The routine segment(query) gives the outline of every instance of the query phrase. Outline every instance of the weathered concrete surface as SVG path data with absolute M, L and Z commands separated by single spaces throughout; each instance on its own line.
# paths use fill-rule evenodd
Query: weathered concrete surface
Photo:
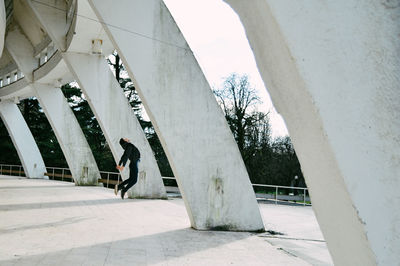
M 43 159 L 35 141 L 18 107 L 15 103 L 8 101 L 2 101 L 0 104 L 0 115 L 8 131 L 14 145 L 16 149 L 21 162 L 24 169 L 25 175 L 30 178 L 48 178 L 43 175 L 46 171 L 45 165 Z
M 25 77 L 29 82 L 33 82 L 33 70 L 37 68 L 39 64 L 38 59 L 34 58 L 33 53 L 34 55 L 34 47 L 18 25 L 14 25 L 7 33 L 7 37 L 5 41 L 6 47 L 9 53 L 12 57 L 14 61 L 18 66 L 19 69 L 24 72 Z
M 82 131 L 70 107 L 58 86 L 48 85 L 61 82 L 67 71 L 64 62 L 59 61 L 55 62 L 51 60 L 38 69 L 38 64 L 37 60 L 34 56 L 34 48 L 19 26 L 14 25 L 13 30 L 9 32 L 6 41 L 6 47 L 19 69 L 23 72 L 28 83 L 34 93 L 37 97 L 50 123 L 60 145 L 69 166 L 72 175 L 77 185 L 97 185 L 97 180 L 101 177 L 93 155 Z M 41 68 L 47 68 L 51 63 L 51 68 L 46 71 L 45 75 L 37 80 L 34 78 L 36 72 L 40 72 Z
M 284 243 L 267 243 L 274 241 L 291 241 L 282 239 L 271 239 L 264 234 L 260 235 L 243 232 L 192 231 L 182 199 L 164 200 L 148 200 L 130 199 L 122 200 L 114 195 L 112 190 L 99 187 L 77 187 L 65 182 L 42 180 L 19 179 L 0 176 L 0 245 L 0 265 L 89 265 L 267 265 L 319 265 L 329 265 L 329 255 L 312 242 L 298 240 L 296 250 Z M 260 207 L 264 217 L 270 213 L 279 218 L 265 225 L 267 229 L 271 229 L 285 233 L 284 237 L 300 237 L 310 239 L 321 239 L 321 235 L 311 209 L 307 207 L 298 207 L 291 209 L 287 207 L 261 204 Z
M 61 51 L 65 51 L 68 47 L 70 38 L 66 38 L 70 29 L 74 27 L 74 25 L 71 20 L 73 19 L 74 15 L 73 13 L 67 14 L 68 8 L 68 3 L 65 1 L 56 1 L 46 0 L 40 1 L 24 0 L 27 7 L 29 6 L 35 15 L 37 19 L 47 31 L 47 33 L 55 44 Z M 46 29 L 46 25 L 50 25 L 54 30 L 50 31 Z
M 117 5 L 110 1 L 88 1 L 103 24 L 109 36 L 122 59 L 135 85 L 160 139 L 180 188 L 193 227 L 199 229 L 250 230 L 263 230 L 263 224 L 242 158 L 221 110 L 217 103 L 203 74 L 191 51 L 163 2 L 158 0 L 152 1 L 143 0 L 137 1 L 123 0 Z
M 45 5 L 37 2 L 29 2 L 33 11 L 42 25 L 46 29 L 59 50 L 68 68 L 86 96 L 91 108 L 96 116 L 112 152 L 114 158 L 117 164 L 123 152 L 118 142 L 121 137 L 129 138 L 138 147 L 141 152 L 142 159 L 139 165 L 139 173 L 138 182 L 128 193 L 128 197 L 151 198 L 164 198 L 166 194 L 156 160 L 143 131 L 120 88 L 106 62 L 104 55 L 108 55 L 114 49 L 89 5 L 85 0 L 77 1 L 77 10 L 79 10 L 79 16 L 75 16 L 74 35 L 68 46 L 65 46 L 63 41 L 59 39 L 60 24 L 65 23 L 64 28 L 68 28 L 68 22 L 56 19 L 60 16 L 60 10 L 54 10 L 52 1 L 47 1 Z M 129 170 L 127 166 L 122 173 L 123 179 L 128 179 Z M 98 50 L 93 51 L 93 44 L 95 40 L 101 42 Z M 58 2 L 59 7 L 62 11 L 66 2 Z
M 30 86 L 32 86 L 37 96 L 37 98 L 56 136 L 65 157 L 76 185 L 97 185 L 100 177 L 100 173 L 93 155 L 78 122 L 60 88 L 45 84 L 35 83 Z
M 400 210 L 400 199 L 398 191 L 400 184 L 400 140 L 399 136 L 400 128 L 400 58 L 398 54 L 400 47 L 400 30 L 399 1 L 317 1 L 256 0 L 250 1 L 226 0 L 239 15 L 256 58 L 258 67 L 277 109 L 283 116 L 286 122 L 310 190 L 314 209 L 336 265 L 397 265 L 400 260 Z
M 120 137 L 129 138 L 133 144 L 139 148 L 141 155 L 141 160 L 139 164 L 139 170 L 138 183 L 128 192 L 130 197 L 149 198 L 166 198 L 166 193 L 158 166 L 150 146 L 141 126 L 138 121 L 122 90 L 119 85 L 106 62 L 103 56 L 73 53 L 63 53 L 64 59 L 76 78 L 102 129 L 117 165 L 123 153 L 123 150 L 119 143 Z M 129 178 L 129 166 L 122 173 L 123 179 Z

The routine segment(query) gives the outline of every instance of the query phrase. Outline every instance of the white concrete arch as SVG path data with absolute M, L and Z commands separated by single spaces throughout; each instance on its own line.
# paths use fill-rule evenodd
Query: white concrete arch
M 78 1 L 76 8 L 81 16 L 74 16 L 74 35 L 66 47 L 62 38 L 57 37 L 61 28 L 67 28 L 67 22 L 57 19 L 63 15 L 53 9 L 54 2 L 49 1 L 47 6 L 33 2 L 29 2 L 34 12 L 58 48 L 65 63 L 86 96 L 91 108 L 96 116 L 112 152 L 115 162 L 118 163 L 123 153 L 119 143 L 120 137 L 128 137 L 141 151 L 141 161 L 139 168 L 138 184 L 133 187 L 128 193 L 129 197 L 138 198 L 166 198 L 166 192 L 158 166 L 150 146 L 142 129 L 119 85 L 108 66 L 102 53 L 109 54 L 114 49 L 106 36 L 101 24 L 97 21 L 95 15 L 86 1 Z M 121 173 L 124 179 L 128 178 L 128 168 Z M 63 10 L 65 3 L 59 2 L 58 8 Z M 95 43 L 99 45 L 95 50 L 93 46 Z
M 76 185 L 97 185 L 100 177 L 99 169 L 89 146 L 77 120 L 62 92 L 60 88 L 53 85 L 37 83 L 37 82 L 30 85 L 34 90 L 38 100 L 48 119 L 53 129 L 67 162 Z
M 35 141 L 18 107 L 14 102 L 10 101 L 2 101 L 0 104 L 0 115 L 8 131 L 14 145 L 16 149 L 24 170 L 26 177 L 31 178 L 47 178 L 44 174 L 46 171 L 45 165 L 43 159 Z
M 106 0 L 89 0 L 90 4 L 97 16 L 98 20 L 102 21 L 105 29 L 122 59 L 138 91 L 160 139 L 179 185 L 193 227 L 199 229 L 244 230 L 256 231 L 265 229 L 263 224 L 251 184 L 241 156 L 226 121 L 198 64 L 186 42 L 163 2 L 159 0 L 119 1 L 118 5 Z
M 100 125 L 112 152 L 116 163 L 118 163 L 123 153 L 123 149 L 119 144 L 119 138 L 124 137 L 128 138 L 140 149 L 141 155 L 141 160 L 139 166 L 139 173 L 138 182 L 128 193 L 131 198 L 167 198 L 166 192 L 159 169 L 151 148 L 142 129 L 140 124 L 114 76 L 106 62 L 103 56 L 73 53 L 65 53 L 64 57 L 71 71 L 75 76 L 89 103 Z M 123 179 L 128 179 L 128 168 L 122 172 Z
M 59 84 L 63 80 L 64 74 L 68 69 L 57 53 L 46 63 L 42 65 L 38 61 L 34 56 L 34 48 L 28 38 L 16 24 L 14 28 L 8 32 L 6 44 L 7 49 L 20 70 L 25 74 L 24 79 L 32 94 L 37 97 L 51 125 L 66 159 L 76 185 L 97 185 L 100 174 L 93 155 L 81 129 L 73 113 L 61 91 L 58 84 L 53 86 L 54 80 L 59 80 Z
M 193 227 L 200 229 L 207 229 L 214 228 L 230 230 L 262 230 L 263 226 L 259 212 L 245 168 L 225 120 L 192 54 L 188 52 L 189 64 L 194 71 L 193 75 L 198 76 L 194 83 L 199 82 L 199 91 L 203 91 L 204 95 L 200 97 L 201 103 L 194 112 L 183 116 L 187 119 L 191 119 L 193 114 L 200 115 L 202 106 L 206 108 L 211 107 L 206 113 L 207 121 L 200 117 L 199 124 L 192 128 L 182 125 L 178 129 L 183 131 L 181 136 L 172 133 L 169 148 L 176 153 L 181 153 L 180 157 L 173 157 L 179 166 L 179 176 L 186 179 L 189 186 L 183 185 L 183 180 L 178 183 L 183 194 L 191 194 L 186 202 Z M 74 58 L 82 54 L 98 53 L 98 47 L 91 47 L 95 43 L 99 44 L 99 39 L 103 44 L 100 48 L 106 51 L 110 51 L 110 44 L 106 35 L 98 28 L 103 26 L 93 14 L 86 1 L 78 1 L 78 13 L 74 19 L 76 27 L 74 31 L 74 36 L 66 50 L 59 46 L 60 51 L 69 51 L 66 53 L 62 52 L 63 58 L 70 66 L 71 71 L 76 75 L 77 66 L 73 67 L 68 55 L 75 53 Z M 57 37 L 57 33 L 64 22 L 56 18 L 61 14 L 55 14 L 51 17 L 52 10 L 51 1 L 45 6 L 32 1 L 28 1 L 33 10 L 56 44 L 63 45 L 63 40 Z M 194 158 L 191 151 L 195 146 L 202 152 L 210 147 L 229 147 L 228 154 L 234 154 L 233 165 L 237 166 L 232 168 L 232 160 L 227 159 L 225 155 L 220 155 L 210 150 L 210 156 L 200 158 L 198 165 L 190 160 L 185 162 L 186 158 Z M 189 138 L 194 132 L 207 135 L 203 140 L 193 141 Z M 216 134 L 224 135 L 222 143 L 213 141 Z M 76 76 L 77 80 L 83 85 L 83 89 L 89 90 L 88 85 L 84 85 L 84 78 Z M 208 122 L 215 114 L 218 118 L 211 128 Z M 243 213 L 239 213 L 230 206 L 240 205 Z M 64 3 L 58 2 L 57 10 L 62 10 Z M 176 31 L 176 25 L 172 23 L 166 26 Z M 152 47 L 147 47 L 139 52 L 148 53 Z M 180 105 L 180 99 L 176 98 L 175 108 Z M 129 14 L 124 10 L 124 20 L 131 20 L 125 15 Z M 179 121 L 182 115 L 178 116 L 171 120 Z M 169 106 L 166 110 L 170 109 L 174 112 L 178 110 Z M 169 135 L 168 126 L 163 134 Z M 186 135 L 181 143 L 179 139 L 182 135 Z M 163 10 L 168 17 L 168 12 L 163 5 Z M 150 108 L 158 109 L 157 103 Z M 100 34 L 94 39 L 93 33 Z M 151 69 L 145 69 L 153 74 Z M 171 118 L 176 115 L 171 113 Z M 147 63 L 141 60 L 141 64 Z M 164 121 L 164 126 L 168 125 Z M 192 141 L 195 145 L 190 145 Z M 200 186 L 200 191 L 196 188 Z M 180 34 L 177 38 L 181 38 Z
M 400 261 L 399 204 L 398 190 L 400 186 L 399 171 L 400 94 L 399 90 L 400 56 L 398 1 L 374 1 L 262 0 L 243 1 L 237 0 L 225 0 L 237 11 L 244 25 L 260 71 L 279 112 L 284 116 L 309 187 L 315 211 L 335 263 L 339 265 L 394 265 Z M 89 54 L 100 51 L 91 44 L 104 42 L 100 48 L 109 52 L 116 47 L 137 87 L 169 158 L 181 189 L 193 228 L 205 229 L 256 230 L 264 228 L 244 166 L 225 120 L 193 55 L 161 0 L 120 0 L 118 5 L 108 0 L 79 0 L 78 10 L 74 1 L 42 1 L 42 5 L 35 1 L 17 1 L 26 4 L 34 9 L 42 24 L 54 27 L 48 34 L 59 50 L 48 63 L 39 68 L 27 55 L 34 54 L 33 59 L 47 42 L 40 27 L 35 28 L 35 34 L 22 36 L 12 29 L 8 48 L 20 67 L 26 69 L 27 76 L 1 90 L 0 98 L 31 94 L 31 89 L 16 91 L 35 81 L 41 83 L 50 94 L 50 84 L 70 79 L 68 65 L 61 61 L 64 52 Z M 25 40 L 31 41 L 32 47 L 22 45 L 14 47 L 13 43 Z M 85 19 L 89 32 L 83 26 L 76 31 L 75 25 L 81 26 L 78 18 Z M 19 5 L 19 14 L 24 13 L 24 5 Z M 89 33 L 94 29 L 98 30 L 95 38 Z M 104 31 L 98 20 L 105 22 Z M 2 69 L 8 69 L 5 61 Z M 19 55 L 26 59 L 18 60 Z
M 250 1 L 226 0 L 239 15 L 255 55 L 258 67 L 274 103 L 286 122 L 309 187 L 314 209 L 335 264 L 340 265 L 396 265 L 400 260 L 400 218 L 398 189 L 400 185 L 400 143 L 399 139 L 400 125 L 400 59 L 398 52 L 400 48 L 399 1 L 314 1 L 256 0 Z

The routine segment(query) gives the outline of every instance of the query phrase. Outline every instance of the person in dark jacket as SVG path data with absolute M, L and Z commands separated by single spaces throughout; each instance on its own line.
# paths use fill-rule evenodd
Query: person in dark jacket
M 115 186 L 114 192 L 117 196 L 119 190 L 121 190 L 121 198 L 124 199 L 125 194 L 132 186 L 136 184 L 138 175 L 138 163 L 140 160 L 140 153 L 136 146 L 130 143 L 129 139 L 125 138 L 121 138 L 119 142 L 121 146 L 125 150 L 116 168 L 122 172 L 126 164 L 128 159 L 130 160 L 129 169 L 130 171 L 129 178 L 124 181 L 120 184 Z

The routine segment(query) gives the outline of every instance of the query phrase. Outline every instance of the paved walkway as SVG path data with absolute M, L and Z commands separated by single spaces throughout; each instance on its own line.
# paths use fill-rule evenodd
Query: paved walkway
M 191 228 L 182 200 L 175 198 L 168 200 L 122 200 L 114 196 L 113 191 L 100 187 L 76 187 L 70 183 L 56 181 L 19 179 L 12 177 L 0 176 L 0 265 L 135 265 L 311 265 L 328 265 L 332 263 L 311 208 L 307 207 L 282 206 L 271 204 L 259 204 L 267 230 L 284 233 L 280 235 L 227 232 L 196 231 Z

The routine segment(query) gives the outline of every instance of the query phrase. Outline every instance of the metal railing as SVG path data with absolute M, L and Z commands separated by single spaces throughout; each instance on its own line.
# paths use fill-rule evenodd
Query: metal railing
M 47 176 L 52 180 L 59 180 L 63 181 L 74 182 L 74 180 L 69 168 L 51 167 L 46 167 L 47 172 L 44 174 Z M 111 185 L 112 188 L 117 184 L 122 181 L 121 176 L 119 172 L 115 172 L 99 171 L 101 176 L 98 180 L 99 183 L 103 183 L 108 189 Z
M 279 185 L 252 184 L 257 199 L 274 201 L 275 204 L 282 203 L 288 203 L 301 204 L 304 206 L 311 206 L 311 201 L 308 192 L 308 188 L 304 187 L 278 186 Z M 46 171 L 45 175 L 49 177 L 49 179 L 70 182 L 74 182 L 71 172 L 68 168 L 52 167 L 46 167 Z M 114 172 L 100 171 L 101 176 L 98 180 L 98 182 L 103 184 L 107 188 L 115 188 L 113 187 L 123 181 L 119 172 Z M 12 165 L 0 164 L 0 174 L 4 174 L 21 176 L 25 176 L 22 165 Z M 166 185 L 167 191 L 175 193 L 180 193 L 178 187 Z M 175 177 L 162 177 L 163 181 L 172 180 L 176 181 Z
M 100 183 L 104 183 L 102 184 L 106 186 L 104 187 L 110 188 L 110 184 L 112 189 L 113 187 L 123 181 L 119 172 L 114 172 L 100 171 L 101 177 L 98 181 Z M 110 177 L 113 177 L 111 180 Z
M 1 175 L 5 174 L 15 176 L 25 176 L 25 173 L 22 166 L 20 165 L 14 165 L 4 164 L 0 164 L 0 173 Z M 16 170 L 17 169 L 19 170 Z
M 304 187 L 298 187 L 284 186 L 274 185 L 256 184 L 252 184 L 254 190 L 257 198 L 261 198 L 275 201 L 276 204 L 281 201 L 288 202 L 297 203 L 302 202 L 303 205 L 311 205 L 310 197 L 307 196 L 308 192 L 308 188 Z M 255 189 L 260 188 L 262 189 Z M 272 192 L 271 190 L 272 187 Z
M 70 182 L 74 182 L 74 180 L 70 171 L 69 168 L 53 167 L 46 167 L 46 171 L 45 175 L 49 177 L 49 179 L 53 180 L 57 180 Z

